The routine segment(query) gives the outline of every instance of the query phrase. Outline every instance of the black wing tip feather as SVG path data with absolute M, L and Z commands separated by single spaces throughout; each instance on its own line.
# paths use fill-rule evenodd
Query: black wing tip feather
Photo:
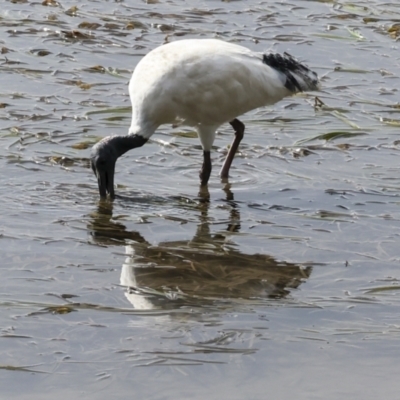
M 286 76 L 286 81 L 284 85 L 287 89 L 294 93 L 306 90 L 317 90 L 319 85 L 318 77 L 316 73 L 312 71 L 305 65 L 299 62 L 296 58 L 285 52 L 283 55 L 276 53 L 263 54 L 263 63 L 280 72 Z M 304 80 L 306 87 L 299 82 L 293 74 L 296 74 Z

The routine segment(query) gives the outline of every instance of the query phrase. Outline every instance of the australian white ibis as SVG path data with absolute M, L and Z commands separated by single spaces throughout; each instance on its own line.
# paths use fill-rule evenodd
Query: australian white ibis
M 144 145 L 160 125 L 180 121 L 185 125 L 195 127 L 202 145 L 204 158 L 200 176 L 201 185 L 207 185 L 212 168 L 210 153 L 218 127 L 228 121 L 235 131 L 235 137 L 220 172 L 221 178 L 227 178 L 232 161 L 244 134 L 244 125 L 237 117 L 251 110 L 262 106 L 274 104 L 285 97 L 298 92 L 317 90 L 319 86 L 318 75 L 288 54 L 267 54 L 257 53 L 238 45 L 215 39 L 189 39 L 172 42 L 158 47 L 150 52 L 139 62 L 132 75 L 129 86 L 129 92 L 132 105 L 132 122 L 128 134 L 124 136 L 110 136 L 103 139 L 93 147 L 91 155 L 91 166 L 97 178 L 100 197 L 114 197 L 114 179 L 115 165 L 118 158 L 129 150 Z

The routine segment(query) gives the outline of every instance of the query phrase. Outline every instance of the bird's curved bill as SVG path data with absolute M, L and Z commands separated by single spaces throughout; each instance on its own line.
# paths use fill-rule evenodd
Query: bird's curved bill
M 111 199 L 115 197 L 114 188 L 114 171 L 96 171 L 96 174 L 98 183 L 99 193 L 101 198 L 106 198 L 108 193 Z

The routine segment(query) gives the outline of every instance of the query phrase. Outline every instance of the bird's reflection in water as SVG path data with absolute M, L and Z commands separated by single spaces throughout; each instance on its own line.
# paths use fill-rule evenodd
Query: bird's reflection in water
M 229 240 L 233 232 L 240 231 L 240 212 L 229 186 L 225 186 L 226 202 L 229 218 L 226 230 L 215 234 L 211 233 L 208 213 L 210 204 L 208 189 L 202 189 L 197 200 L 196 212 L 199 216 L 199 224 L 192 240 L 166 241 L 153 246 L 138 231 L 128 231 L 123 223 L 112 221 L 113 204 L 109 202 L 100 202 L 97 211 L 93 216 L 88 228 L 95 242 L 102 245 L 125 244 L 126 258 L 121 271 L 121 285 L 127 288 L 126 296 L 136 309 L 144 309 L 159 308 L 168 309 L 187 306 L 203 306 L 220 302 L 236 302 L 272 298 L 277 299 L 286 297 L 292 289 L 296 288 L 311 275 L 312 268 L 277 260 L 266 254 L 244 254 L 237 250 L 237 246 Z

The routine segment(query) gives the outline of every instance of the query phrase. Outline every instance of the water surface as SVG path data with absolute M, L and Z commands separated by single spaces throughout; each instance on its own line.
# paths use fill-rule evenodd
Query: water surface
M 399 239 L 400 199 L 399 32 L 400 6 L 395 2 L 298 1 L 294 2 L 210 1 L 87 2 L 5 1 L 0 12 L 1 47 L 0 150 L 0 244 L 2 260 L 0 302 L 0 392 L 3 398 L 46 399 L 59 395 L 92 399 L 136 397 L 150 399 L 191 398 L 264 399 L 270 394 L 279 399 L 395 398 L 400 388 L 397 377 L 399 326 Z M 230 125 L 220 127 L 213 153 L 214 168 L 208 190 L 199 190 L 198 175 L 202 155 L 198 140 L 190 129 L 163 126 L 147 145 L 129 153 L 118 161 L 116 178 L 118 198 L 112 203 L 98 201 L 97 185 L 88 163 L 89 148 L 103 136 L 126 133 L 130 123 L 128 80 L 140 57 L 166 41 L 211 36 L 241 44 L 257 51 L 286 51 L 305 62 L 322 77 L 323 91 L 295 97 L 241 117 L 246 126 L 245 138 L 232 167 L 229 183 L 221 183 L 217 175 L 233 135 Z

